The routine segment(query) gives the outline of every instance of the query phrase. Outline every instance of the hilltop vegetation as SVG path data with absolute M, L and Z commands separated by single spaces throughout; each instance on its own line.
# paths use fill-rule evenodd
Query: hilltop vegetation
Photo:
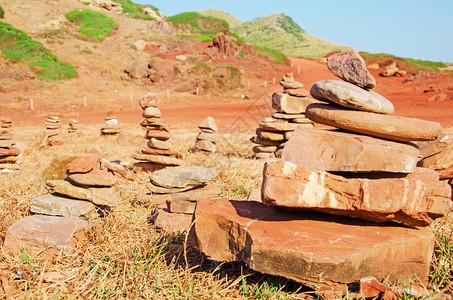
M 299 56 L 318 59 L 330 52 L 335 51 L 342 51 L 347 49 L 348 47 L 332 43 L 313 36 L 307 33 L 303 30 L 289 17 L 282 14 L 272 15 L 256 19 L 231 28 L 231 31 L 239 37 L 251 44 L 279 50 L 288 56 Z
M 41 79 L 46 80 L 55 80 L 72 78 L 77 76 L 77 72 L 71 64 L 59 61 L 57 57 L 51 51 L 46 48 L 38 41 L 32 39 L 24 32 L 5 22 L 0 22 L 0 48 L 1 52 L 7 60 L 22 62 L 28 65 L 33 72 Z
M 197 37 L 202 41 L 208 41 L 212 40 L 217 33 L 222 32 L 226 34 L 229 33 L 229 24 L 224 20 L 215 17 L 207 16 L 201 14 L 197 12 L 186 12 L 169 17 L 169 21 L 177 28 L 183 29 L 195 34 L 195 37 Z
M 200 14 L 207 16 L 215 17 L 224 20 L 229 24 L 230 28 L 240 25 L 244 22 L 219 9 L 220 8 L 213 8 L 205 10 L 199 11 Z
M 119 25 L 116 21 L 99 12 L 94 11 L 86 9 L 84 10 L 74 10 L 69 12 L 65 15 L 67 20 L 81 27 L 77 31 L 83 35 L 89 38 L 94 38 L 101 42 L 108 36 L 112 33 L 113 29 L 118 29 Z
M 400 67 L 402 67 L 407 70 L 414 70 L 435 71 L 439 71 L 439 67 L 440 68 L 448 67 L 448 64 L 443 62 L 436 62 L 425 60 L 421 60 L 409 58 L 403 58 L 395 56 L 390 54 L 382 53 L 373 54 L 366 52 L 360 52 L 360 54 L 365 60 L 367 64 L 377 63 L 381 65 L 386 65 L 390 61 L 396 61 Z

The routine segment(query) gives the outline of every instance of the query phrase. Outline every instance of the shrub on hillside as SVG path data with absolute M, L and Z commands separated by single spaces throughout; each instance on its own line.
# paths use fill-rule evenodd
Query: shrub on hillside
M 219 19 L 214 17 L 202 15 L 197 12 L 186 12 L 170 17 L 168 21 L 171 21 L 175 27 L 187 29 L 191 32 L 195 34 L 201 35 L 201 37 L 205 37 L 211 40 L 217 33 L 222 32 L 228 35 L 229 31 L 229 24 L 224 20 Z
M 85 9 L 83 10 L 74 10 L 69 12 L 65 15 L 67 20 L 79 26 L 78 32 L 85 36 L 89 38 L 95 38 L 101 43 L 105 38 L 111 34 L 114 29 L 118 29 L 119 25 L 116 21 L 105 15 L 99 12 L 92 11 L 92 10 Z
M 8 60 L 15 61 L 21 61 L 28 65 L 33 72 L 41 79 L 48 80 L 55 80 L 72 78 L 77 76 L 77 72 L 71 64 L 59 61 L 55 54 L 45 47 L 38 41 L 32 39 L 24 32 L 17 29 L 8 23 L 0 22 L 0 48 L 1 52 Z
M 268 57 L 270 60 L 278 64 L 285 65 L 290 65 L 291 63 L 288 57 L 282 52 L 278 50 L 272 49 L 265 47 L 259 46 L 255 46 L 255 51 L 257 55 L 264 56 Z

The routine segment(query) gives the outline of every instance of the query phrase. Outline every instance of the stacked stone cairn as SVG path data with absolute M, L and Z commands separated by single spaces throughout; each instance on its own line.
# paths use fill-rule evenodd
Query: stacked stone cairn
M 194 148 L 196 152 L 197 151 L 208 153 L 216 152 L 216 147 L 218 137 L 216 136 L 217 128 L 215 121 L 212 117 L 209 116 L 201 122 L 199 126 L 200 132 L 197 137 Z
M 444 216 L 451 206 L 451 187 L 445 182 L 439 180 L 439 174 L 431 169 L 416 167 L 420 150 L 412 141 L 433 141 L 443 132 L 440 124 L 416 119 L 394 116 L 392 103 L 372 90 L 376 82 L 366 68 L 365 63 L 355 49 L 329 56 L 327 63 L 328 68 L 343 81 L 331 80 L 317 82 L 311 89 L 311 95 L 327 104 L 310 104 L 304 113 L 312 121 L 339 128 L 337 130 L 317 129 L 295 130 L 284 148 L 281 160 L 270 160 L 265 163 L 261 191 L 262 203 L 253 201 L 231 201 L 220 199 L 207 199 L 198 201 L 194 215 L 195 223 L 190 234 L 195 246 L 212 260 L 245 262 L 257 271 L 287 277 L 316 289 L 326 288 L 324 284 L 342 283 L 336 297 L 346 294 L 348 285 L 373 275 L 379 282 L 385 278 L 391 281 L 408 282 L 410 278 L 418 278 L 422 283 L 427 283 L 435 238 L 429 226 L 435 218 Z M 360 290 L 357 298 L 377 297 L 382 290 L 374 289 L 370 291 Z M 449 147 L 444 145 L 443 151 Z M 425 158 L 423 164 L 429 161 Z
M 303 84 L 294 80 L 293 73 L 286 73 L 279 84 L 284 88 L 283 93 L 274 93 L 272 96 L 272 107 L 278 111 L 273 113 L 272 117 L 264 118 L 256 131 L 256 135 L 250 141 L 259 145 L 253 147 L 254 157 L 263 159 L 277 157 L 281 157 L 283 149 L 292 132 L 296 129 L 300 129 L 313 128 L 313 122 L 305 117 L 305 110 L 308 105 L 317 101 L 308 97 L 308 91 L 303 88 Z
M 61 125 L 59 117 L 55 114 L 53 113 L 49 113 L 45 121 L 46 129 L 47 145 L 52 146 L 58 145 L 62 145 L 63 143 L 60 136 L 61 132 L 61 129 L 62 125 Z
M 105 119 L 105 125 L 100 128 L 101 135 L 115 135 L 119 134 L 120 130 L 120 128 L 118 124 L 118 120 L 116 116 L 114 116 L 114 112 L 112 111 L 108 111 L 106 116 Z
M 152 171 L 170 166 L 177 166 L 185 164 L 182 158 L 182 153 L 172 149 L 171 136 L 167 125 L 165 125 L 161 118 L 161 112 L 157 107 L 159 100 L 158 96 L 153 93 L 148 93 L 139 100 L 140 105 L 143 110 L 143 114 L 142 115 L 144 119 L 140 124 L 146 131 L 145 139 L 148 140 L 147 145 L 141 148 L 140 153 L 134 155 L 134 157 L 139 163 L 135 164 L 136 166 L 146 170 Z
M 153 213 L 151 220 L 153 224 L 167 231 L 172 232 L 183 231 L 189 228 L 198 199 L 215 198 L 220 192 L 219 187 L 213 184 L 208 182 L 217 176 L 217 172 L 213 169 L 200 166 L 178 166 L 176 167 L 170 167 L 151 173 L 149 177 L 150 181 L 146 183 L 151 195 L 151 201 L 158 207 Z
M 77 131 L 78 127 L 78 121 L 75 119 L 70 119 L 69 122 L 68 133 L 75 133 Z
M 0 172 L 5 173 L 17 170 L 19 170 L 19 165 L 15 163 L 19 160 L 20 150 L 18 147 L 15 147 L 16 141 L 14 140 L 11 132 L 12 124 L 11 120 L 4 118 L 0 118 Z

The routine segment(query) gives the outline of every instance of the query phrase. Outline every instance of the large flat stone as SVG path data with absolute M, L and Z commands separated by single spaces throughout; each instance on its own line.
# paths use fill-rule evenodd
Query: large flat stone
M 364 277 L 375 276 L 379 281 L 385 278 L 391 281 L 403 282 L 415 276 L 427 282 L 434 243 L 434 235 L 429 227 L 417 228 L 373 224 L 344 217 L 315 213 L 303 213 L 285 212 L 264 204 L 252 201 L 232 201 L 221 199 L 205 199 L 198 201 L 194 216 L 195 223 L 190 236 L 194 245 L 210 259 L 223 262 L 242 262 L 248 264 L 252 269 L 264 273 L 281 276 L 310 285 L 314 285 L 321 281 L 325 283 L 332 282 L 348 283 L 359 280 Z
M 213 169 L 200 166 L 179 166 L 177 167 L 171 167 L 157 171 L 149 175 L 149 177 L 152 183 L 159 186 L 169 188 L 182 188 L 188 186 L 195 187 L 204 185 L 207 182 L 217 176 L 217 172 Z
M 152 215 L 150 219 L 151 223 L 157 227 L 161 228 L 167 232 L 172 233 L 180 233 L 184 231 L 189 229 L 192 222 L 192 215 L 188 214 L 184 214 L 174 213 L 169 212 L 168 209 L 164 209 L 160 208 L 155 210 Z
M 283 151 L 282 159 L 288 161 L 301 165 L 314 170 L 325 171 L 360 172 L 373 172 L 377 171 L 384 172 L 409 173 L 414 172 L 417 163 L 419 150 L 415 144 L 395 142 L 359 135 L 352 134 L 341 132 L 316 129 L 306 129 L 304 130 L 297 130 L 293 132 Z
M 299 114 L 304 113 L 307 106 L 312 103 L 316 103 L 317 101 L 313 99 L 292 96 L 288 94 L 282 93 L 274 93 L 272 96 L 272 108 L 276 109 L 279 113 L 294 114 Z
M 166 201 L 167 207 L 168 210 L 173 213 L 193 214 L 195 209 L 196 203 L 196 201 L 176 200 L 170 199 Z
M 438 139 L 442 132 L 442 126 L 438 123 L 412 118 L 388 115 L 378 114 L 341 108 L 342 107 L 326 104 L 312 104 L 307 109 L 306 114 L 307 118 L 319 123 L 355 132 L 392 140 L 401 141 L 426 141 Z
M 16 147 L 11 147 L 7 148 L 0 148 L 0 157 L 3 156 L 18 156 L 20 153 L 20 149 Z
M 50 194 L 46 194 L 37 197 L 31 200 L 30 211 L 37 214 L 41 214 L 54 216 L 73 217 L 84 217 L 88 218 L 94 215 L 96 208 L 94 204 L 88 201 L 81 200 L 69 198 Z
M 259 127 L 256 131 L 257 136 L 261 139 L 273 141 L 282 142 L 285 140 L 285 136 L 284 133 L 281 132 L 267 131 L 260 128 Z
M 429 168 L 435 170 L 439 170 L 446 169 L 453 165 L 453 142 L 439 152 L 433 155 L 426 157 L 419 162 L 418 164 L 419 166 Z
M 263 203 L 292 210 L 310 210 L 352 217 L 379 223 L 390 221 L 394 221 L 413 226 L 426 226 L 431 224 L 432 220 L 445 215 L 451 205 L 451 188 L 447 183 L 439 181 L 438 173 L 430 169 L 417 168 L 415 173 L 402 176 L 396 176 L 369 174 L 356 178 L 349 178 L 322 171 L 316 171 L 285 161 L 267 161 L 264 167 L 264 177 L 262 187 L 262 197 Z
M 450 145 L 453 144 L 453 133 L 450 133 L 446 134 L 441 134 L 438 139 L 434 140 L 435 141 L 421 142 L 417 142 L 418 147 L 419 145 L 420 151 L 420 156 L 425 157 L 431 156 L 440 152 L 446 148 Z
M 67 165 L 67 170 L 71 173 L 86 173 L 90 171 L 98 164 L 101 159 L 100 155 L 92 154 L 88 154 L 86 155 L 78 156 Z
M 142 161 L 146 161 L 152 163 L 163 165 L 169 165 L 176 166 L 185 165 L 184 161 L 175 157 L 162 155 L 144 154 L 135 154 L 134 157 L 137 160 Z
M 207 118 L 202 121 L 199 125 L 199 128 L 202 129 L 207 129 L 213 132 L 217 132 L 217 128 L 215 120 L 212 117 L 208 116 Z
M 217 148 L 217 147 L 216 143 L 211 141 L 205 140 L 197 140 L 195 143 L 194 148 L 195 150 L 209 153 L 216 152 Z
M 291 123 L 283 121 L 276 121 L 274 122 L 261 122 L 259 125 L 260 128 L 264 130 L 282 132 L 292 131 L 298 129 L 307 129 L 312 128 L 315 126 L 312 124 L 305 124 Z
M 166 156 L 173 156 L 177 158 L 183 158 L 183 154 L 175 150 L 165 150 L 157 149 L 146 147 L 142 147 L 140 151 L 141 151 L 142 154 L 159 155 Z
M 79 173 L 71 174 L 67 177 L 70 181 L 82 186 L 105 186 L 109 187 L 115 184 L 117 180 L 115 176 L 108 172 L 94 168 L 90 172 L 86 173 Z
M 351 49 L 340 53 L 336 53 L 328 57 L 327 62 L 327 66 L 332 73 L 343 80 L 358 86 L 371 89 L 376 86 L 376 81 L 367 69 L 366 64 L 364 60 L 360 55 L 357 50 L 351 48 Z
M 51 193 L 56 193 L 70 197 L 83 200 L 87 200 L 97 205 L 114 207 L 121 201 L 118 195 L 113 188 L 86 188 L 75 186 L 69 182 L 61 180 L 49 180 L 46 182 L 48 191 Z
M 213 198 L 217 198 L 221 191 L 219 186 L 209 183 L 204 186 L 199 188 L 195 188 L 187 191 L 177 193 L 165 194 L 156 194 L 152 195 L 151 200 L 157 203 L 164 203 L 168 200 L 177 200 L 192 201 L 196 201 L 200 199 Z
M 352 84 L 347 82 L 335 80 L 325 80 L 314 83 L 310 91 L 311 95 L 316 99 L 335 103 L 342 106 L 359 110 L 387 114 L 392 114 L 394 111 L 394 107 L 392 103 L 382 96 L 372 91 L 368 91 Z
M 171 135 L 169 132 L 162 130 L 147 130 L 146 134 L 145 135 L 145 139 L 154 139 L 152 138 L 159 140 L 166 141 L 170 139 L 171 139 Z
M 76 242 L 81 242 L 86 239 L 85 232 L 89 227 L 90 224 L 86 221 L 76 217 L 60 217 L 36 215 L 23 218 L 12 224 L 7 230 L 2 250 L 14 256 L 20 255 L 22 247 L 30 257 L 48 257 L 58 253 L 61 251 L 66 252 L 72 250 Z

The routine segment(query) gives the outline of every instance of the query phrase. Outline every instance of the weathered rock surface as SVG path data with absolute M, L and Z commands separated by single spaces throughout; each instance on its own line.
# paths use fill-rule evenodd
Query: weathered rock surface
M 149 107 L 157 107 L 157 106 L 159 102 L 159 97 L 156 95 L 158 94 L 152 93 L 151 92 L 144 95 L 140 98 L 139 103 L 142 109 L 144 110 Z M 147 65 L 147 63 L 145 64 Z M 147 68 L 147 66 L 145 67 Z
M 212 134 L 204 132 L 200 132 L 197 136 L 196 140 L 204 140 L 209 141 L 215 143 L 217 143 L 218 139 L 218 135 L 214 134 Z
M 83 200 L 87 200 L 97 205 L 102 205 L 114 207 L 121 201 L 118 195 L 113 188 L 84 188 L 73 185 L 69 182 L 61 180 L 49 180 L 46 182 L 48 191 L 51 193 L 56 193 L 70 197 Z
M 18 156 L 20 153 L 20 149 L 15 147 L 10 147 L 8 148 L 0 148 L 0 156 Z
M 243 262 L 259 272 L 282 276 L 311 286 L 321 280 L 325 282 L 340 282 L 347 283 L 359 280 L 372 274 L 380 281 L 386 277 L 390 280 L 407 280 L 417 275 L 422 281 L 427 280 L 434 243 L 434 236 L 430 228 L 410 228 L 402 226 L 373 225 L 369 223 L 344 217 L 313 213 L 303 213 L 285 212 L 264 204 L 252 201 L 232 201 L 221 199 L 208 200 L 208 199 L 198 201 L 194 216 L 195 223 L 190 236 L 195 246 L 210 259 L 218 261 Z
M 353 49 L 349 49 L 349 50 L 339 53 L 334 54 L 328 57 L 327 62 L 327 66 L 332 73 L 343 80 L 358 86 L 371 89 L 376 86 L 376 81 L 367 69 L 366 64 L 364 60 L 360 55 L 357 50 Z
M 211 141 L 205 140 L 197 140 L 195 143 L 194 148 L 199 151 L 202 151 L 211 153 L 216 151 L 217 149 L 217 147 L 215 143 Z
M 276 121 L 278 122 L 261 122 L 259 125 L 260 128 L 265 130 L 281 132 L 292 131 L 298 129 L 309 129 L 314 127 L 314 125 L 312 124 L 300 124 L 296 123 L 280 122 Z
M 155 138 L 151 138 L 147 143 L 147 146 L 154 149 L 165 150 L 171 150 L 172 146 L 172 144 L 171 143 L 167 141 L 163 141 Z
M 141 149 L 141 153 L 145 154 L 156 155 L 173 156 L 177 158 L 182 158 L 183 156 L 183 154 L 175 150 L 167 150 L 155 149 L 147 147 L 142 147 Z
M 172 137 L 170 133 L 166 131 L 158 130 L 148 130 L 145 135 L 145 139 L 151 139 L 153 138 L 158 140 L 167 141 Z
M 382 223 L 388 221 L 394 221 L 413 226 L 427 226 L 431 224 L 432 220 L 445 215 L 451 205 L 451 189 L 448 184 L 440 181 L 437 173 L 431 169 L 417 168 L 416 172 L 405 176 L 390 176 L 371 174 L 367 174 L 363 177 L 349 178 L 322 171 L 316 171 L 285 161 L 273 161 L 265 163 L 262 189 L 263 203 L 292 210 L 310 210 L 352 217 L 372 222 Z
M 279 112 L 289 114 L 299 114 L 304 113 L 307 106 L 312 103 L 317 103 L 317 101 L 313 99 L 308 98 L 304 98 L 292 96 L 288 94 L 282 93 L 274 93 L 272 96 L 272 108 L 276 109 Z
M 303 130 L 295 130 L 286 144 L 282 155 L 282 159 L 314 170 L 325 171 L 362 172 L 384 172 L 411 173 L 415 171 L 419 151 L 416 145 L 408 143 L 403 143 L 395 142 L 364 136 L 334 131 L 330 131 L 317 129 L 307 129 Z
M 136 154 L 135 153 L 134 158 L 141 161 L 145 161 L 163 165 L 175 165 L 173 166 L 185 165 L 184 161 L 175 157 L 169 156 L 165 156 L 149 154 Z
M 215 121 L 212 117 L 208 116 L 207 118 L 202 121 L 199 125 L 200 130 L 201 129 L 206 129 L 214 131 L 212 132 L 217 132 L 217 127 Z
M 292 96 L 299 97 L 308 97 L 309 93 L 307 90 L 303 89 L 284 89 L 284 93 L 286 93 Z
M 305 114 L 304 113 L 300 114 L 289 114 L 276 112 L 272 114 L 272 118 L 279 119 L 291 120 L 299 118 L 305 118 Z
M 296 81 L 290 82 L 286 82 L 282 80 L 282 81 L 279 82 L 282 87 L 286 89 L 301 89 L 304 85 L 301 83 Z
M 89 154 L 88 155 L 78 156 L 67 165 L 67 170 L 71 173 L 86 173 L 92 170 L 100 160 L 101 158 L 99 155 Z
M 60 196 L 50 194 L 46 194 L 37 197 L 31 200 L 30 211 L 37 214 L 42 214 L 47 215 L 69 217 L 84 217 L 89 218 L 92 214 L 94 217 L 94 212 L 96 208 L 91 202 L 82 200 L 68 198 Z
M 157 107 L 153 107 L 151 106 L 149 107 L 148 107 L 143 111 L 142 116 L 144 118 L 152 118 L 152 117 L 156 118 L 160 118 L 161 116 L 161 112 Z
M 419 166 L 429 168 L 434 170 L 438 170 L 445 169 L 453 165 L 453 143 L 451 143 L 445 148 L 441 151 L 435 154 L 425 158 L 421 160 L 418 164 Z
M 259 138 L 260 137 L 255 136 L 250 139 L 253 143 L 262 145 L 263 146 L 267 146 L 272 147 L 272 146 L 276 147 L 280 145 L 281 142 L 275 141 L 264 140 Z
M 29 256 L 49 257 L 62 251 L 70 251 L 74 246 L 76 242 L 80 242 L 86 239 L 85 232 L 89 226 L 89 222 L 76 217 L 60 217 L 36 215 L 23 218 L 12 224 L 7 230 L 2 250 L 14 256 L 20 255 L 22 247 Z
M 164 203 L 168 200 L 179 200 L 192 201 L 196 201 L 200 199 L 204 199 L 217 198 L 221 191 L 219 186 L 209 183 L 204 186 L 195 188 L 187 191 L 177 193 L 165 194 L 156 194 L 151 197 L 152 201 L 159 203 Z
M 337 106 L 326 104 L 311 104 L 306 111 L 306 116 L 315 122 L 355 132 L 392 140 L 401 141 L 423 141 L 434 140 L 439 137 L 442 132 L 442 126 L 438 123 L 417 119 L 404 117 L 370 113 L 361 111 L 345 109 Z
M 109 187 L 115 184 L 117 180 L 115 176 L 108 172 L 100 170 L 95 168 L 90 171 L 91 172 L 85 173 L 81 173 L 69 174 L 68 179 L 76 184 L 83 186 L 105 186 Z
M 258 137 L 265 140 L 276 141 L 284 141 L 285 139 L 285 137 L 283 133 L 278 132 L 268 131 L 259 128 L 255 130 Z
M 394 107 L 392 103 L 384 97 L 372 91 L 368 91 L 350 83 L 336 80 L 325 80 L 314 83 L 309 93 L 316 99 L 335 103 L 342 106 L 359 110 L 385 114 L 392 114 L 394 111 Z
M 439 153 L 450 145 L 453 144 L 453 133 L 448 133 L 450 134 L 441 134 L 438 139 L 434 140 L 435 141 L 422 142 L 418 142 L 417 145 L 419 146 L 420 150 L 420 154 L 422 157 L 426 157 Z
M 173 213 L 192 214 L 193 214 L 195 209 L 196 203 L 196 201 L 193 201 L 179 200 L 170 199 L 166 201 L 167 207 L 168 210 Z
M 164 169 L 157 171 L 149 175 L 149 177 L 152 183 L 161 187 L 172 188 L 182 188 L 188 186 L 194 187 L 203 185 L 210 180 L 217 176 L 217 172 L 213 169 L 199 166 L 181 166 Z
M 261 145 L 263 146 L 254 146 L 253 149 L 254 153 L 262 153 L 260 152 L 268 153 L 272 153 L 276 151 L 277 150 L 277 146 L 267 146 Z
M 167 232 L 172 233 L 179 233 L 189 229 L 192 222 L 192 215 L 188 214 L 184 214 L 172 213 L 167 210 L 169 209 L 156 209 L 153 213 L 149 221 L 156 226 L 163 229 Z

